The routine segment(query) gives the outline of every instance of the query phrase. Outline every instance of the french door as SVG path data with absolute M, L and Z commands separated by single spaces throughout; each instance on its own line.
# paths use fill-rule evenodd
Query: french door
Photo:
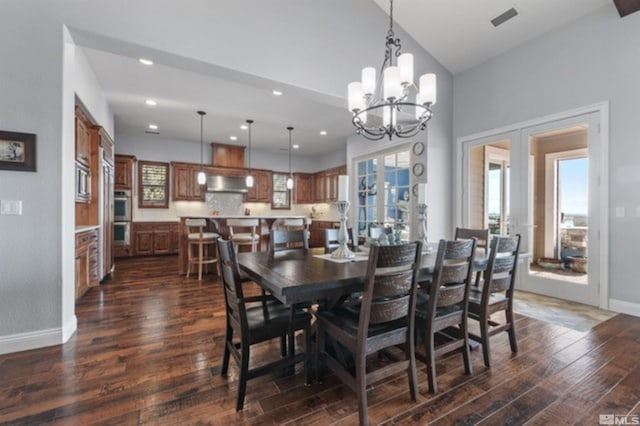
M 521 261 L 519 265 L 518 288 L 536 293 L 592 305 L 599 305 L 600 273 L 602 258 L 600 235 L 601 161 L 599 130 L 599 113 L 593 112 L 533 125 L 466 141 L 462 145 L 462 225 L 471 228 L 489 228 L 491 235 L 521 235 Z

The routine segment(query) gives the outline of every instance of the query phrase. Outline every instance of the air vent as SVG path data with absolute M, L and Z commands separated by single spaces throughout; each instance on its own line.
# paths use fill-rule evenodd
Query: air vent
M 509 20 L 518 15 L 518 13 L 516 9 L 515 8 L 511 8 L 500 15 L 491 20 L 491 23 L 495 26 L 493 27 L 497 27 L 502 24 Z
M 160 131 L 147 130 L 145 132 L 146 134 L 157 135 L 161 134 L 158 132 Z

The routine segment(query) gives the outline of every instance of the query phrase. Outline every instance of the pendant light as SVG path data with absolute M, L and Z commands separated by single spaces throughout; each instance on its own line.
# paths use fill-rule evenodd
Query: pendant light
M 290 126 L 291 127 L 286 127 L 289 132 L 289 176 L 286 182 L 286 186 L 289 190 L 293 189 L 292 168 L 292 160 L 291 162 L 292 154 L 292 138 L 291 133 L 294 128 Z
M 197 176 L 197 183 L 200 185 L 204 185 L 206 182 L 206 175 L 204 171 L 203 160 L 203 118 L 206 113 L 205 111 L 198 111 L 196 112 L 200 115 L 201 139 L 201 147 L 200 170 Z
M 249 167 L 248 173 L 246 177 L 246 186 L 249 188 L 253 187 L 254 183 L 254 178 L 251 173 L 251 161 L 252 139 L 251 140 L 252 135 L 251 132 L 253 120 L 247 118 L 246 122 L 248 125 L 248 163 Z

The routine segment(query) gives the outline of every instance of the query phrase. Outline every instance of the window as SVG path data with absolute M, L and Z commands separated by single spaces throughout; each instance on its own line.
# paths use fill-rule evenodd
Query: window
M 290 191 L 286 188 L 286 183 L 289 176 L 288 174 L 278 173 L 274 172 L 272 175 L 273 186 L 272 187 L 272 209 L 290 209 Z
M 360 160 L 356 162 L 357 193 L 358 235 L 367 237 L 370 228 L 379 224 L 391 228 L 400 233 L 402 240 L 409 240 L 411 205 L 410 166 L 410 152 L 406 149 L 401 151 L 388 152 Z
M 144 161 L 139 161 L 138 166 L 138 208 L 168 208 L 169 182 L 169 164 L 167 163 Z

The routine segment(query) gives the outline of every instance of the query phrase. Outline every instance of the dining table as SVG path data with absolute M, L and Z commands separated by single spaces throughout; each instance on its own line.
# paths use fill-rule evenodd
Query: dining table
M 336 261 L 328 255 L 323 255 L 324 249 L 309 249 L 307 250 L 289 250 L 275 253 L 265 252 L 249 252 L 239 253 L 237 257 L 240 269 L 246 273 L 252 280 L 266 289 L 277 299 L 284 304 L 298 304 L 323 302 L 333 306 L 342 298 L 350 294 L 363 291 L 363 285 L 367 267 L 368 253 L 357 252 L 355 259 L 347 261 Z M 430 251 L 423 251 L 419 281 L 427 281 L 434 272 L 437 250 L 437 245 L 430 244 Z M 474 258 L 474 271 L 483 271 L 489 262 L 487 254 L 481 251 Z

